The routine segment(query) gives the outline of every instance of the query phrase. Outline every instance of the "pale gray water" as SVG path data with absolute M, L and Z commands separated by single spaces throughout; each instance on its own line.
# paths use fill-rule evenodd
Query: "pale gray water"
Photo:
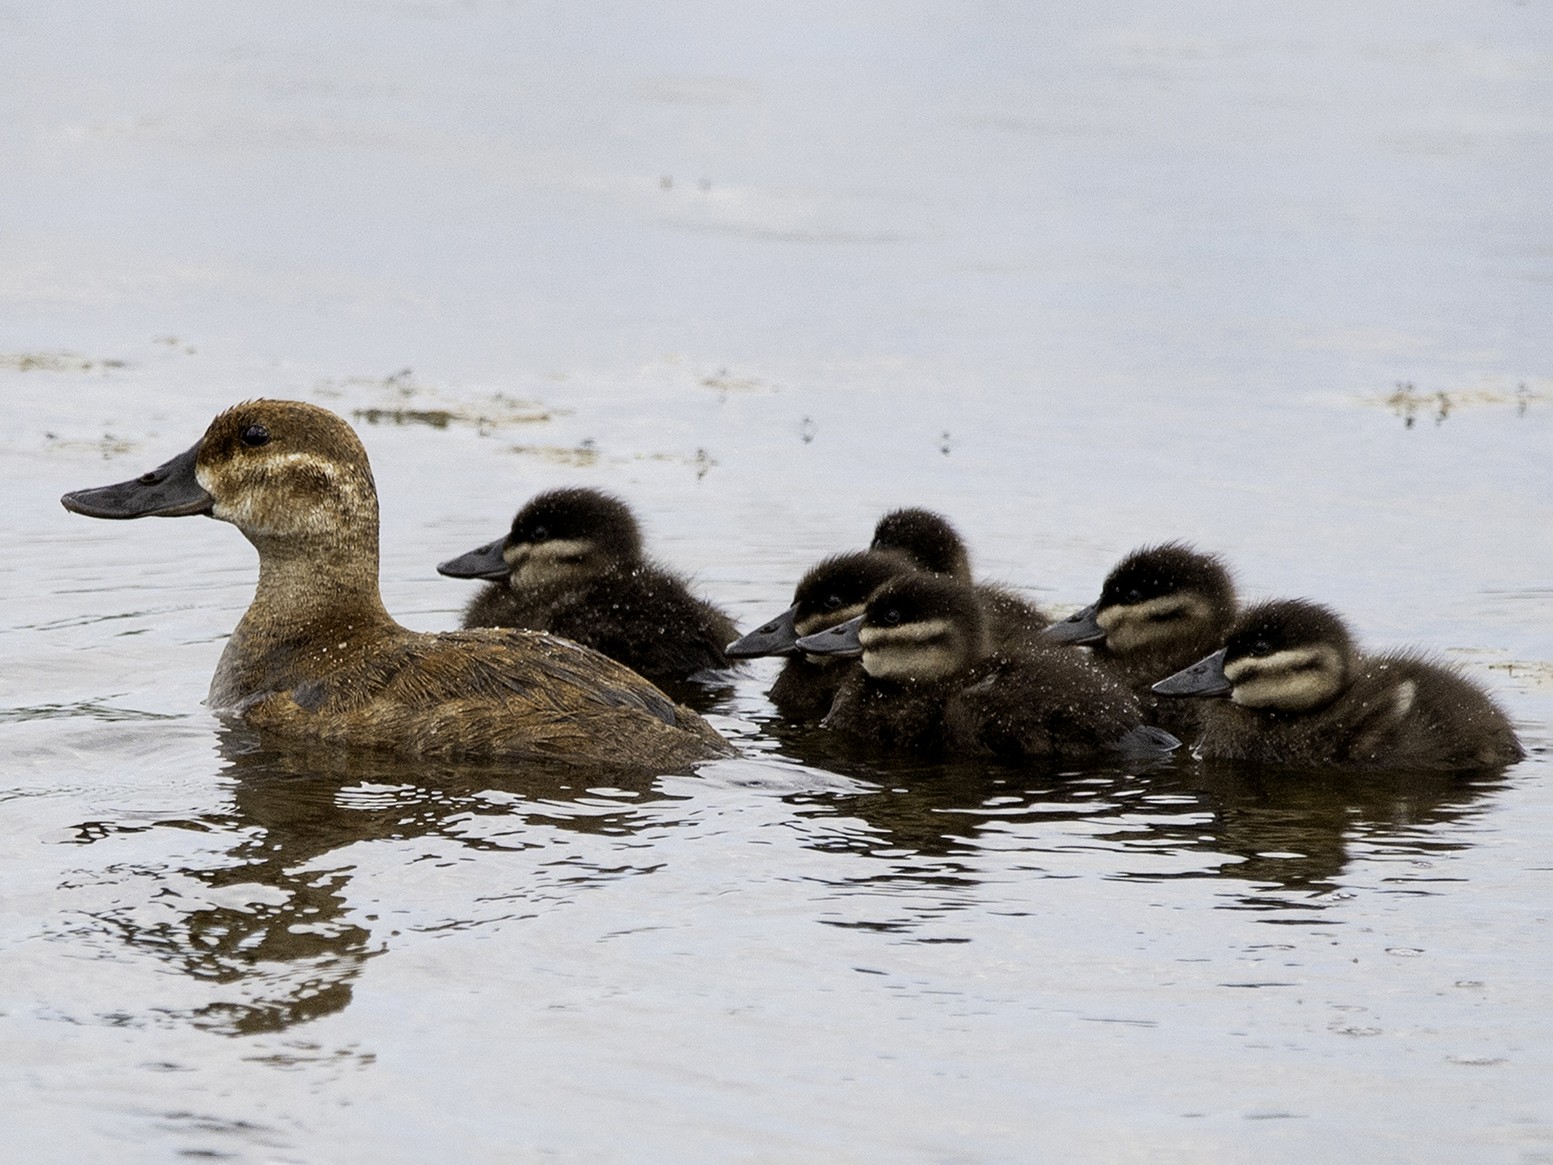
M 0 400 L 4 400 L 0 836 L 0 1109 L 6 1156 L 20 1160 L 497 1161 L 1301 1161 L 1338 1150 L 1374 1161 L 1553 1161 L 1550 730 L 1553 719 L 1553 373 L 1548 354 L 1553 23 L 1541 4 L 808 5 L 368 3 L 9 6 L 0 11 Z M 364 760 L 347 772 L 302 771 L 199 706 L 222 641 L 252 593 L 254 556 L 233 529 L 200 520 L 94 523 L 59 509 L 60 492 L 132 476 L 191 444 L 220 407 L 257 394 L 308 398 L 354 418 L 383 493 L 385 598 L 414 627 L 451 627 L 470 587 L 435 577 L 434 563 L 498 534 L 521 499 L 552 484 L 601 483 L 637 503 L 656 549 L 750 626 L 784 607 L 795 577 L 820 554 L 861 545 L 882 509 L 925 503 L 960 522 L 983 570 L 1060 606 L 1089 602 L 1110 564 L 1138 543 L 1184 535 L 1231 558 L 1249 594 L 1312 594 L 1347 612 L 1370 644 L 1422 643 L 1458 660 L 1506 701 L 1533 756 L 1500 777 L 1276 780 L 1176 763 L 1143 775 L 857 765 L 769 725 L 768 665 L 751 666 L 713 710 L 744 756 L 625 789 Z

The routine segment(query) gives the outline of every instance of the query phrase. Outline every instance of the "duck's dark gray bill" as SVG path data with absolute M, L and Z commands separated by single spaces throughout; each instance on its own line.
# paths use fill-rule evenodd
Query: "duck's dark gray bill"
M 862 654 L 860 631 L 864 616 L 859 616 L 842 624 L 797 640 L 798 649 L 809 654 L 846 656 Z
M 195 476 L 195 465 L 199 449 L 197 445 L 155 469 L 132 480 L 98 488 L 75 491 L 62 496 L 61 502 L 67 510 L 95 518 L 128 519 L 150 516 L 184 516 L 211 513 L 215 500 L 199 484 Z
M 1153 685 L 1151 689 L 1155 694 L 1166 696 L 1213 696 L 1229 694 L 1232 687 L 1224 672 L 1225 649 L 1221 649 L 1215 653 Z
M 797 610 L 796 605 L 772 620 L 728 645 L 724 653 L 730 658 L 754 658 L 758 657 L 795 654 L 798 637 L 795 625 Z
M 1112 743 L 1112 748 L 1133 757 L 1145 757 L 1166 755 L 1181 746 L 1181 741 L 1169 732 L 1150 725 L 1139 725 L 1129 731 Z
M 505 539 L 498 539 L 467 553 L 439 564 L 436 570 L 442 575 L 455 578 L 496 580 L 507 578 L 511 569 L 503 557 Z
M 1044 632 L 1045 636 L 1057 642 L 1080 645 L 1094 645 L 1104 641 L 1106 634 L 1096 620 L 1097 604 L 1093 604 L 1067 618 L 1047 627 Z

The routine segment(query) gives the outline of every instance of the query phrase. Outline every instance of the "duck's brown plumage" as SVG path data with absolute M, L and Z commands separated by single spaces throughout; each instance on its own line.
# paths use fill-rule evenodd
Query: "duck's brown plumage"
M 499 551 L 506 577 L 488 583 L 471 602 L 462 620 L 463 627 L 516 627 L 547 631 L 589 646 L 657 681 L 684 680 L 698 672 L 728 667 L 723 649 L 738 633 L 726 613 L 692 593 L 685 579 L 645 557 L 639 526 L 629 507 L 620 499 L 590 488 L 548 490 L 520 508 Z M 481 551 L 441 564 L 441 572 L 459 577 L 458 564 Z
M 677 706 L 646 680 L 596 652 L 545 634 L 491 631 L 426 634 L 400 627 L 382 605 L 378 584 L 378 517 L 376 491 L 364 449 L 349 425 L 331 412 L 300 402 L 261 400 L 236 406 L 217 417 L 193 451 L 134 482 L 66 495 L 65 506 L 93 516 L 123 517 L 204 512 L 238 526 L 260 552 L 260 575 L 255 597 L 226 646 L 211 686 L 209 704 L 279 736 L 428 756 L 501 759 L 636 769 L 667 769 L 728 752 L 727 745 L 697 714 Z M 147 481 L 166 470 L 174 477 L 188 469 L 188 482 L 167 501 L 168 483 Z
M 1359 652 L 1343 619 L 1328 608 L 1305 600 L 1274 600 L 1254 606 L 1239 616 L 1222 650 L 1155 686 L 1163 694 L 1201 692 L 1226 698 L 1206 701 L 1199 752 L 1202 757 L 1305 766 L 1343 766 L 1438 770 L 1489 768 L 1516 762 L 1525 755 L 1508 719 L 1491 697 L 1451 665 L 1408 650 L 1368 655 Z
M 908 507 L 891 511 L 883 516 L 876 525 L 870 549 L 901 553 L 923 571 L 954 578 L 973 587 L 994 643 L 1000 646 L 1013 646 L 1041 632 L 1052 620 L 1041 608 L 1025 599 L 1009 587 L 973 579 L 968 549 L 963 538 L 951 522 L 941 514 L 920 507 Z

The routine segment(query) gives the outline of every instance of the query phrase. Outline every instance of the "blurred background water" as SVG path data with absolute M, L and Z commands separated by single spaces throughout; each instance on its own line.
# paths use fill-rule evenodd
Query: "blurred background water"
M 1553 20 L 1537 3 L 1060 5 L 398 2 L 106 5 L 0 6 L 1 559 L 0 1015 L 5 1142 L 16 1159 L 735 1161 L 1303 1160 L 1326 1148 L 1392 1161 L 1553 1160 L 1548 728 L 1553 706 L 1553 370 L 1549 361 Z M 190 445 L 221 407 L 259 394 L 309 399 L 347 415 L 366 441 L 383 499 L 385 600 L 411 627 L 450 628 L 471 587 L 435 576 L 434 563 L 498 535 L 524 498 L 555 484 L 600 484 L 637 505 L 653 548 L 750 627 L 785 607 L 795 578 L 821 554 L 863 545 L 883 509 L 920 503 L 956 519 L 982 571 L 1062 610 L 1090 601 L 1114 560 L 1140 543 L 1184 536 L 1231 559 L 1249 596 L 1311 595 L 1344 610 L 1370 645 L 1423 644 L 1461 663 L 1508 706 L 1532 755 L 1509 772 L 1467 778 L 1229 773 L 1181 759 L 1151 771 L 1061 773 L 868 761 L 773 725 L 763 661 L 716 695 L 711 714 L 741 757 L 631 786 L 369 759 L 321 768 L 217 721 L 200 704 L 222 642 L 252 595 L 254 555 L 234 530 L 205 522 L 90 523 L 61 511 L 60 492 L 132 476 Z

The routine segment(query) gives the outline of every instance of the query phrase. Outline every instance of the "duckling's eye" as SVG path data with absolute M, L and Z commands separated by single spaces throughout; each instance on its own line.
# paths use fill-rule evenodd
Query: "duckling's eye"
M 529 536 L 531 541 L 540 542 L 549 539 L 549 532 L 547 527 L 543 525 L 539 525 L 531 528 Z
M 1272 650 L 1272 646 L 1266 639 L 1258 639 L 1249 646 L 1248 650 L 1251 655 L 1259 657 L 1268 655 Z
M 1135 588 L 1128 591 L 1124 601 L 1128 604 L 1135 604 L 1142 601 L 1143 596 L 1140 590 Z
M 837 594 L 831 594 L 825 598 L 823 605 L 826 610 L 833 611 L 840 608 L 843 604 L 842 598 Z
M 902 617 L 900 611 L 894 608 L 890 608 L 883 613 L 881 620 L 884 624 L 891 626 L 897 626 L 901 621 Z
M 241 441 L 246 445 L 253 447 L 263 446 L 270 441 L 271 435 L 268 429 L 262 424 L 253 424 L 243 428 L 239 435 Z

